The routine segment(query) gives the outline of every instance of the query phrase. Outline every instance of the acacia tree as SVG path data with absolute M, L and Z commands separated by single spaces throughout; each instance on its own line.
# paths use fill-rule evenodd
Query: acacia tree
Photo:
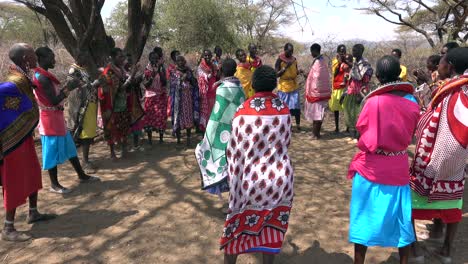
M 441 43 L 445 41 L 456 40 L 462 42 L 468 42 L 468 0 L 369 0 L 368 7 L 358 9 L 371 14 L 375 14 L 388 22 L 399 26 L 404 31 L 414 31 L 424 36 L 432 48 L 437 47 L 437 42 Z
M 70 54 L 76 59 L 80 54 L 86 57 L 86 67 L 92 76 L 96 76 L 98 67 L 104 66 L 107 62 L 110 51 L 115 45 L 113 38 L 107 34 L 101 14 L 101 10 L 106 0 L 14 0 L 15 2 L 20 3 L 37 13 L 43 16 L 52 24 L 59 39 Z M 131 55 L 134 61 L 138 61 L 142 53 L 151 29 L 156 0 L 128 0 L 128 36 L 124 50 Z

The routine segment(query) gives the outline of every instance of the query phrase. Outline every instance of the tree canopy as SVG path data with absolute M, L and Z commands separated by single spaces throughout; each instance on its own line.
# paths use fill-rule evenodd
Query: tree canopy
M 199 51 L 204 48 L 212 48 L 216 45 L 220 45 L 226 50 L 233 52 L 238 47 L 245 47 L 249 43 L 254 43 L 262 47 L 265 52 L 277 52 L 279 47 L 276 40 L 280 39 L 284 40 L 279 32 L 280 27 L 290 25 L 295 19 L 291 9 L 294 3 L 290 0 L 233 0 L 229 1 L 217 0 L 160 0 L 157 4 L 153 21 L 153 27 L 150 34 L 150 42 L 155 45 L 161 45 L 188 51 Z M 106 24 L 109 33 L 118 39 L 127 39 L 126 26 L 127 2 L 120 2 L 115 8 Z
M 405 31 L 413 31 L 425 37 L 432 48 L 441 43 L 448 41 L 458 41 L 463 43 L 468 41 L 468 1 L 464 0 L 373 0 L 369 0 L 369 6 L 360 9 L 370 14 L 374 14 L 382 18 L 388 22 L 400 26 L 400 30 Z
M 24 6 L 8 2 L 0 3 L 0 41 L 4 42 L 7 41 L 16 41 L 18 37 L 19 32 L 28 36 L 28 41 L 34 45 L 43 45 L 56 44 L 59 40 L 51 24 L 41 16 Z

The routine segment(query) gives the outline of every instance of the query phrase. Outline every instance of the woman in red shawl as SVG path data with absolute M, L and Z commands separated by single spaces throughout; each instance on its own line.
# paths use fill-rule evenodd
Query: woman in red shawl
M 428 109 L 420 118 L 416 133 L 417 141 L 415 154 L 411 168 L 412 210 L 412 219 L 425 220 L 439 219 L 447 225 L 446 234 L 442 248 L 434 253 L 442 263 L 452 263 L 451 253 L 457 228 L 462 219 L 462 212 L 466 162 L 468 158 L 468 48 L 457 48 L 452 50 L 440 60 L 438 71 L 441 76 L 451 76 L 448 80 L 436 90 Z M 436 220 L 435 230 L 439 226 Z M 419 255 L 416 249 L 414 254 Z
M 216 67 L 212 62 L 212 54 L 210 50 L 204 50 L 202 59 L 200 64 L 198 68 L 198 79 L 200 102 L 200 121 L 199 128 L 201 131 L 205 131 L 209 118 L 215 102 L 216 94 L 216 88 L 214 85 L 216 81 L 217 76 L 217 71 Z

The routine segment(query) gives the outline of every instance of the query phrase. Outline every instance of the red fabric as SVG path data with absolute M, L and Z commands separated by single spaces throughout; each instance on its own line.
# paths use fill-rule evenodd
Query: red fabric
M 52 136 L 65 136 L 67 131 L 66 126 L 63 110 L 44 110 L 40 107 L 63 107 L 63 102 L 57 105 L 53 105 L 49 100 L 46 95 L 44 88 L 35 75 L 38 74 L 44 76 L 52 82 L 52 86 L 51 88 L 55 90 L 56 95 L 60 94 L 59 93 L 59 87 L 60 83 L 55 76 L 51 73 L 39 67 L 35 68 L 35 72 L 32 83 L 37 87 L 34 91 L 35 96 L 40 108 L 40 120 L 38 129 L 41 135 Z
M 292 63 L 297 59 L 293 56 L 289 57 L 291 58 L 286 57 L 285 53 L 283 51 L 279 56 L 279 57 L 283 62 L 288 63 Z
M 214 85 L 216 81 L 216 72 L 214 68 L 214 64 L 208 65 L 204 59 L 200 62 L 199 69 L 198 80 L 200 95 L 200 128 L 203 132 L 205 130 L 212 110 L 215 103 L 216 95 L 216 88 Z
M 258 56 L 257 55 L 254 59 L 250 57 L 247 57 L 251 59 L 249 60 L 248 60 L 250 64 L 250 68 L 254 68 L 256 69 L 262 66 L 263 64 L 261 58 Z
M 231 255 L 247 253 L 259 252 L 266 253 L 261 250 L 249 250 L 251 249 L 261 247 L 272 249 L 276 249 L 280 250 L 284 239 L 284 233 L 277 229 L 268 226 L 263 228 L 259 235 L 254 235 L 242 234 L 234 240 L 232 240 L 225 246 L 224 251 L 226 254 Z
M 377 95 L 381 95 L 392 91 L 399 91 L 404 92 L 409 94 L 413 94 L 414 92 L 414 88 L 412 84 L 408 83 L 397 83 L 393 85 L 388 85 L 381 88 L 375 90 L 370 93 L 367 97 L 367 99 Z
M 38 72 L 39 74 L 44 76 L 51 80 L 54 84 L 60 84 L 60 83 L 56 77 L 51 73 L 40 67 L 38 67 L 34 69 L 34 72 Z
M 111 96 L 109 96 L 110 91 L 106 92 L 104 92 L 104 88 L 103 87 L 99 87 L 98 92 L 98 97 L 100 101 L 100 105 L 102 113 L 104 113 L 108 110 L 112 110 L 112 100 Z M 111 72 L 111 65 L 109 64 L 104 70 L 102 74 L 103 74 L 103 76 L 107 77 L 109 73 L 110 70 Z M 109 78 L 107 78 L 106 77 L 108 86 L 112 86 L 112 80 Z
M 247 62 L 243 63 L 238 63 L 237 66 L 240 67 L 250 70 L 251 70 L 251 64 Z
M 468 140 L 468 127 L 461 122 L 466 111 L 466 104 L 468 100 L 466 94 L 466 86 L 468 83 L 468 76 L 461 76 L 451 80 L 443 86 L 439 88 L 428 109 L 421 117 L 418 123 L 418 128 L 416 132 L 417 140 L 415 155 L 411 168 L 411 188 L 420 195 L 428 197 L 429 201 L 442 200 L 449 200 L 462 199 L 465 181 L 463 168 L 465 167 L 466 159 L 466 145 L 464 145 Z
M 345 76 L 348 71 L 349 73 L 350 67 L 345 63 L 341 63 L 340 67 L 339 65 L 339 70 L 338 74 L 334 77 L 333 82 L 333 89 L 335 89 L 337 90 L 345 88 L 346 84 L 345 83 Z M 332 74 L 334 74 L 333 72 Z
M 145 127 L 150 127 L 156 129 L 166 129 L 167 121 L 167 93 L 154 96 L 145 98 L 145 110 L 146 116 L 145 114 L 144 121 Z
M 274 109 L 272 105 L 271 100 L 268 100 L 265 102 L 266 108 L 265 112 L 262 112 L 262 115 L 286 115 L 290 113 L 290 112 L 289 108 L 285 107 L 283 108 L 279 111 L 272 111 L 269 109 Z M 245 102 L 244 103 L 245 105 L 250 104 L 251 101 L 256 99 L 257 98 L 262 98 L 273 99 L 278 98 L 278 96 L 272 92 L 257 92 L 250 98 Z M 256 116 L 260 113 L 253 108 L 249 107 L 243 107 L 245 108 L 240 108 L 236 113 L 234 117 L 234 118 L 240 115 L 252 115 Z
M 2 165 L 0 165 L 0 170 L 1 180 L 3 187 L 4 208 L 8 211 L 14 209 L 23 204 L 26 203 L 26 199 L 32 194 L 39 191 L 42 187 L 41 169 L 35 149 L 33 137 L 29 136 L 22 144 L 18 146 L 15 150 L 4 156 Z
M 459 209 L 413 209 L 412 212 L 412 218 L 418 220 L 424 220 L 441 219 L 444 223 L 448 224 L 453 223 L 457 223 L 461 222 L 462 218 L 462 211 Z
M 306 94 L 306 98 L 307 102 L 311 103 L 315 103 L 316 102 L 329 100 L 331 97 L 332 96 L 318 97 L 307 96 Z
M 451 97 L 448 102 L 447 120 L 451 131 L 454 137 L 462 147 L 466 149 L 468 146 L 468 127 L 458 118 L 462 118 L 460 109 L 468 109 L 468 97 L 461 91 L 456 91 Z

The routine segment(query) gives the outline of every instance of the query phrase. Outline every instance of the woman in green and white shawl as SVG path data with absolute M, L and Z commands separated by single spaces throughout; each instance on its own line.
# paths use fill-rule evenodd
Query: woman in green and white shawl
M 232 119 L 238 108 L 245 100 L 245 94 L 238 78 L 234 77 L 237 65 L 233 59 L 226 59 L 222 64 L 223 79 L 219 80 L 219 85 L 216 90 L 216 101 L 210 116 L 203 140 L 196 146 L 195 153 L 200 168 L 201 176 L 201 185 L 203 190 L 207 190 L 209 193 L 216 194 L 222 199 L 221 193 L 229 191 L 228 187 L 226 161 L 225 151 L 230 137 L 232 125 Z

